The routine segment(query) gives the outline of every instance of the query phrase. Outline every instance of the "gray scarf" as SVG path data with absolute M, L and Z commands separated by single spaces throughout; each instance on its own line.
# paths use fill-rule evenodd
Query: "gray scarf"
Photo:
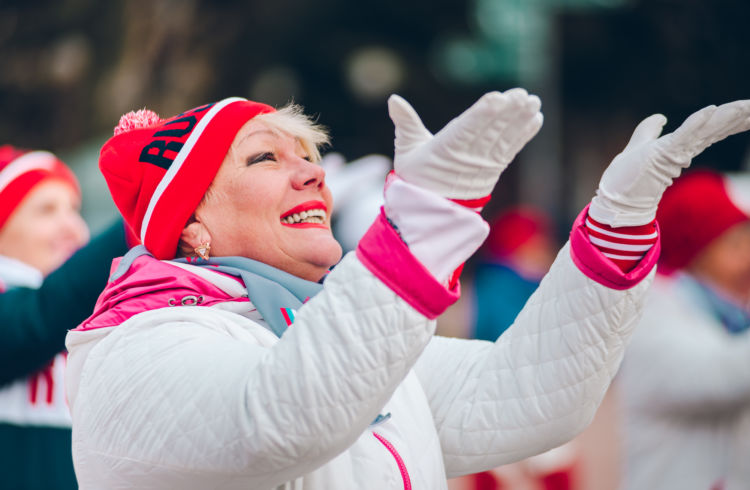
M 172 261 L 223 272 L 239 278 L 243 281 L 250 300 L 267 323 L 273 333 L 280 337 L 294 319 L 294 312 L 308 299 L 316 295 L 323 288 L 322 284 L 305 280 L 260 262 L 245 257 L 216 257 L 208 260 L 179 258 Z M 124 274 L 136 258 L 142 255 L 151 255 L 144 246 L 140 245 L 130 250 L 123 258 L 118 268 L 111 277 L 111 281 Z

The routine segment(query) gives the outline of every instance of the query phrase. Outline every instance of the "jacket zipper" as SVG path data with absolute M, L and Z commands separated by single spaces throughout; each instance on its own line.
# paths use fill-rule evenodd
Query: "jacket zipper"
M 376 432 L 372 432 L 375 438 L 383 444 L 389 451 L 396 461 L 400 471 L 404 485 L 404 490 L 411 490 L 411 483 L 407 468 L 403 460 L 398 452 L 392 444 L 384 437 Z

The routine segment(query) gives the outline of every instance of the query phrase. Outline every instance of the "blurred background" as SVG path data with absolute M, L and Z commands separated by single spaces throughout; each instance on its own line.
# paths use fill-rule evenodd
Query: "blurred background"
M 236 94 L 279 106 L 293 99 L 332 130 L 334 150 L 350 160 L 372 153 L 392 155 L 392 125 L 387 115 L 386 98 L 395 91 L 411 102 L 432 131 L 436 131 L 486 91 L 522 86 L 542 97 L 546 125 L 501 180 L 488 212 L 520 200 L 540 206 L 566 228 L 579 209 L 590 199 L 602 169 L 625 144 L 634 125 L 650 113 L 663 112 L 670 120 L 666 130 L 672 130 L 686 115 L 707 104 L 748 97 L 750 3 L 740 0 L 391 0 L 353 2 L 341 0 L 208 1 L 192 0 L 73 0 L 39 1 L 1 0 L 0 9 L 0 142 L 58 152 L 84 180 L 84 214 L 95 232 L 115 213 L 96 167 L 97 152 L 123 113 L 146 106 L 166 118 L 194 106 Z M 746 165 L 749 137 L 736 136 L 701 155 L 696 164 L 738 171 Z
M 193 0 L 73 0 L 39 1 L 0 0 L 0 143 L 55 152 L 75 170 L 83 186 L 83 214 L 94 234 L 117 214 L 97 167 L 98 152 L 123 113 L 146 107 L 166 118 L 192 107 L 231 96 L 241 96 L 279 106 L 293 99 L 332 131 L 332 150 L 347 162 L 373 153 L 392 157 L 393 128 L 387 114 L 387 95 L 397 92 L 411 102 L 430 130 L 436 131 L 486 92 L 521 86 L 542 97 L 545 126 L 502 177 L 484 214 L 488 217 L 517 202 L 532 205 L 548 215 L 562 238 L 576 215 L 591 198 L 603 169 L 625 144 L 637 122 L 658 111 L 670 119 L 664 131 L 671 131 L 689 114 L 706 105 L 750 97 L 750 28 L 750 2 L 743 0 L 391 0 L 366 1 L 324 0 L 209 1 Z M 591 429 L 579 439 L 580 489 L 617 488 L 618 459 L 609 397 Z M 731 172 L 746 171 L 750 163 L 750 134 L 734 136 L 701 154 L 693 164 Z M 447 335 L 468 336 L 463 326 L 471 315 L 460 304 L 443 318 L 440 329 Z M 452 481 L 453 488 L 497 488 L 479 483 Z M 501 488 L 540 488 L 519 483 Z

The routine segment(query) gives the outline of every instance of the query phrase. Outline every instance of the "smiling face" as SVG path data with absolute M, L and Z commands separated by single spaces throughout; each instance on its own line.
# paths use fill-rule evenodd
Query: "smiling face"
M 330 220 L 333 204 L 331 194 L 324 181 L 325 173 L 297 139 L 257 119 L 247 122 L 239 131 L 212 184 L 203 201 L 195 211 L 196 222 L 188 225 L 183 233 L 183 241 L 194 247 L 205 241 L 210 241 L 211 256 L 242 256 L 257 260 L 305 279 L 317 281 L 341 258 L 342 249 L 331 233 Z
M 35 186 L 14 211 L 0 231 L 0 254 L 23 262 L 37 269 L 45 276 L 58 267 L 78 249 L 88 241 L 89 235 L 88 228 L 79 213 L 80 201 L 78 194 L 69 184 L 58 180 L 50 179 Z

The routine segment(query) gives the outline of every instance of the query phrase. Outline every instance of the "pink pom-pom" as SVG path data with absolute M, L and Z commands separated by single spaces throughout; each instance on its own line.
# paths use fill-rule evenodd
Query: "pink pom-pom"
M 137 111 L 132 111 L 126 114 L 121 117 L 118 125 L 114 129 L 114 134 L 115 136 L 132 130 L 149 127 L 161 123 L 163 120 L 153 111 L 146 109 L 142 109 Z

